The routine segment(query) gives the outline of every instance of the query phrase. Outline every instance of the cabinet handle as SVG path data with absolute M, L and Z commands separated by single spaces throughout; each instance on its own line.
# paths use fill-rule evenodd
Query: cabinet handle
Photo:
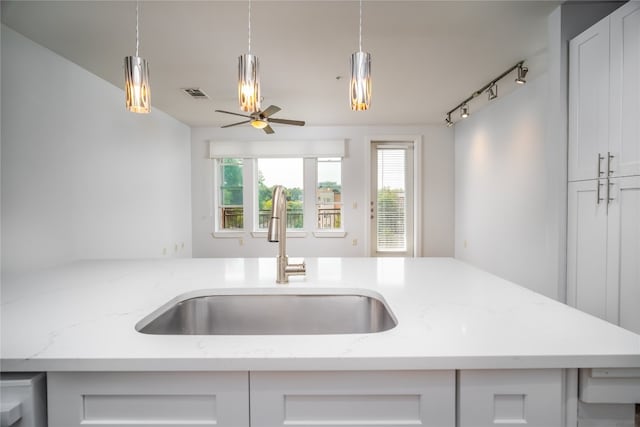
M 607 196 L 606 194 L 607 202 L 607 206 L 610 202 L 614 201 L 614 199 L 610 197 L 611 191 L 611 186 L 615 185 L 607 177 Z
M 611 162 L 614 157 L 616 157 L 609 152 L 607 154 L 608 158 L 607 163 L 607 176 L 611 176 L 612 175 L 614 171 L 611 167 Z
M 599 178 L 597 181 L 597 192 L 596 196 L 597 200 L 597 205 L 599 205 L 604 199 L 600 197 L 600 187 L 604 184 L 601 184 Z
M 601 165 L 601 161 L 604 160 L 604 156 L 600 155 L 600 153 L 598 153 L 597 171 L 598 175 L 597 176 L 599 177 L 603 175 L 604 173 L 602 170 Z

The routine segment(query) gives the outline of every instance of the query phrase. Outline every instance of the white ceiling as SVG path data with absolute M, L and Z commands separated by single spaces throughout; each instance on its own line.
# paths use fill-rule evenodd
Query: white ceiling
M 520 60 L 525 59 L 530 69 L 529 79 L 543 72 L 546 62 L 546 18 L 559 2 L 555 1 L 363 1 L 363 49 L 372 53 L 373 96 L 371 110 L 353 113 L 348 106 L 348 66 L 350 54 L 358 49 L 358 1 L 266 1 L 254 0 L 252 4 L 252 52 L 260 57 L 263 108 L 273 103 L 284 109 L 275 117 L 306 120 L 308 125 L 406 125 L 443 123 L 443 114 L 479 88 Z M 237 56 L 247 51 L 247 0 L 231 1 L 141 1 L 140 6 L 140 55 L 149 60 L 151 71 L 152 105 L 191 126 L 216 126 L 237 121 L 234 117 L 216 113 L 214 109 L 237 111 Z M 135 54 L 135 1 L 8 1 L 2 0 L 2 23 L 74 62 L 117 86 L 123 86 L 123 57 Z M 180 90 L 186 87 L 198 87 L 210 96 L 210 100 L 193 100 Z M 512 75 L 500 83 L 500 96 L 512 89 Z M 485 101 L 483 95 L 471 109 L 476 109 Z

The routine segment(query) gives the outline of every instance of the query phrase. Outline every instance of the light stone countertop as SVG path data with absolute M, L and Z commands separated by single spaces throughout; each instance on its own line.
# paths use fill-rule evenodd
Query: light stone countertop
M 363 370 L 618 367 L 640 367 L 640 336 L 453 259 L 447 258 L 307 258 L 307 276 L 292 277 L 289 285 L 275 285 L 275 258 L 249 258 L 244 259 L 189 259 L 102 261 L 83 261 L 52 269 L 3 279 L 0 297 L 1 325 L 0 370 L 5 371 L 150 371 L 215 370 Z M 318 289 L 363 289 L 381 294 L 399 322 L 395 328 L 381 333 L 333 335 L 216 336 L 147 335 L 137 332 L 134 327 L 140 320 L 179 295 L 206 290 L 227 292 L 231 289 L 241 292 L 270 292 Z

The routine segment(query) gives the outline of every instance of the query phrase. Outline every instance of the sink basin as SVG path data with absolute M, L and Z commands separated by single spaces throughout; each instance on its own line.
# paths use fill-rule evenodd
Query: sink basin
M 160 308 L 139 322 L 136 328 L 139 332 L 147 334 L 182 335 L 271 335 L 372 333 L 386 331 L 396 326 L 396 320 L 382 299 L 367 291 L 368 294 L 313 293 L 229 294 L 210 294 L 178 298 Z

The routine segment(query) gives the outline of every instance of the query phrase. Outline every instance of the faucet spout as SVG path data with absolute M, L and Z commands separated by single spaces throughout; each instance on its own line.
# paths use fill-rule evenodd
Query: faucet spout
M 287 212 L 285 187 L 278 185 L 273 188 L 271 215 L 268 226 L 267 240 L 270 242 L 278 242 L 277 273 L 276 283 L 288 283 L 288 277 L 291 275 L 305 275 L 306 271 L 306 266 L 304 262 L 300 264 L 289 264 L 286 252 L 286 238 Z

